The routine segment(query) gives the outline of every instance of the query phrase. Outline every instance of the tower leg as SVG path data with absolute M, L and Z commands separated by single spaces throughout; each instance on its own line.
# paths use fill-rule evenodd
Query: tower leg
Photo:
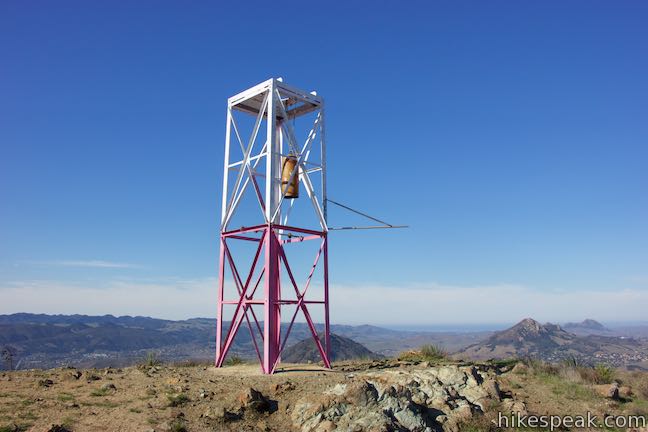
M 329 295 L 328 272 L 328 237 L 325 232 L 324 237 L 323 252 L 324 290 L 325 330 L 324 328 L 325 350 L 327 367 L 330 368 L 331 354 L 329 308 Z
M 222 338 L 223 308 L 224 286 L 225 261 L 224 263 L 225 249 L 225 244 L 224 246 L 225 239 L 221 237 L 219 260 L 219 276 L 217 300 L 217 317 L 216 340 L 216 353 L 215 362 L 216 366 L 221 355 L 222 345 Z
M 265 256 L 265 288 L 264 297 L 265 301 L 264 306 L 264 334 L 263 371 L 267 374 L 271 374 L 279 353 L 279 334 L 280 318 L 279 311 L 280 307 L 278 294 L 279 290 L 279 254 L 276 234 L 273 229 L 272 224 L 268 224 L 266 237 Z

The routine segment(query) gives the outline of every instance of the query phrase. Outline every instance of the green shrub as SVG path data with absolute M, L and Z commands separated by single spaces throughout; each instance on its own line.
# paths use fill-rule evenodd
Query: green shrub
M 540 360 L 527 358 L 522 361 L 526 364 L 532 372 L 538 375 L 558 376 L 564 380 L 575 383 L 604 384 L 609 384 L 614 380 L 615 374 L 614 368 L 601 364 L 594 366 L 590 366 L 586 364 L 577 356 L 570 356 L 558 364 L 552 364 Z
M 109 389 L 105 388 L 99 388 L 101 389 L 96 389 L 91 392 L 90 395 L 96 397 L 101 397 L 105 396 L 109 393 Z
M 23 426 L 14 424 L 10 424 L 12 425 L 0 426 L 0 432 L 22 432 L 27 430 L 29 426 Z
M 225 360 L 224 365 L 228 366 L 239 365 L 244 363 L 244 360 L 240 357 L 236 355 L 233 355 Z
M 590 384 L 609 384 L 613 381 L 615 373 L 614 369 L 606 365 L 600 364 L 593 367 L 589 366 L 567 367 L 563 367 L 563 370 L 560 375 L 566 378 L 573 377 L 570 381 L 578 382 L 578 381 Z
M 185 423 L 182 419 L 176 419 L 171 423 L 169 428 L 170 432 L 187 432 L 187 429 Z
M 521 360 L 517 358 L 509 358 L 507 359 L 495 359 L 489 360 L 489 364 L 490 363 L 495 366 L 501 368 L 512 367 L 521 362 Z
M 148 352 L 144 361 L 144 365 L 148 367 L 158 366 L 162 363 L 155 352 Z
M 614 369 L 606 365 L 601 364 L 597 364 L 594 368 L 595 376 L 595 382 L 598 384 L 608 384 L 613 382 L 614 376 Z
M 421 346 L 420 351 L 421 355 L 427 360 L 437 360 L 447 358 L 448 354 L 441 346 L 432 344 L 429 344 Z
M 184 393 L 181 393 L 177 394 L 173 394 L 167 395 L 167 396 L 169 400 L 169 406 L 174 407 L 180 406 L 190 401 L 189 397 L 185 394 Z

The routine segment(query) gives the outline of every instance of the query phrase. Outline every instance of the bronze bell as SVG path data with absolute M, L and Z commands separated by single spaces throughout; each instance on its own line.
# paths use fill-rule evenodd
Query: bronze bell
M 298 159 L 296 155 L 291 154 L 283 158 L 281 182 L 282 186 L 282 194 L 285 194 L 285 198 L 290 199 L 294 199 L 299 197 L 299 171 L 298 167 L 290 182 L 291 174 L 297 165 Z

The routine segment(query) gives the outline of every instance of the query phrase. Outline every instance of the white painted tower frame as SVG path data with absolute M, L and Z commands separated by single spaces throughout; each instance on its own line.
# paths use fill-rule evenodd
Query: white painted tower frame
M 228 99 L 221 222 L 221 231 L 227 231 L 230 222 L 240 203 L 241 198 L 251 183 L 265 183 L 264 191 L 257 190 L 258 197 L 264 196 L 258 203 L 265 206 L 263 223 L 288 223 L 289 208 L 281 221 L 281 209 L 285 196 L 281 192 L 282 156 L 298 155 L 299 179 L 312 204 L 322 230 L 327 231 L 326 190 L 326 148 L 324 128 L 324 100 L 312 92 L 308 92 L 289 86 L 278 79 L 273 78 L 259 84 Z M 306 140 L 302 145 L 298 142 L 291 121 L 295 118 L 316 111 L 317 115 Z M 233 115 L 233 111 L 241 111 L 256 116 L 256 123 L 249 142 L 244 142 Z M 266 140 L 257 154 L 252 154 L 259 135 L 261 121 L 266 120 Z M 239 145 L 244 155 L 242 160 L 230 161 L 230 145 Z M 317 137 L 319 141 L 320 163 L 313 163 L 308 160 Z M 318 197 L 309 176 L 320 171 L 321 181 L 321 190 Z M 263 158 L 266 158 L 266 172 L 262 175 L 254 170 Z M 230 193 L 230 171 L 238 167 L 238 174 Z M 272 180 L 259 182 L 259 177 Z M 288 151 L 283 148 L 287 143 Z

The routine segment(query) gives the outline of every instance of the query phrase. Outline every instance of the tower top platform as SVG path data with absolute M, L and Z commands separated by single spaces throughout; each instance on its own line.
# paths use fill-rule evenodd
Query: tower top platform
M 228 104 L 230 108 L 253 115 L 257 115 L 262 108 L 265 94 L 272 87 L 278 92 L 285 107 L 286 114 L 289 119 L 301 116 L 316 110 L 323 105 L 323 99 L 313 91 L 309 92 L 286 84 L 279 78 L 271 78 L 233 96 L 228 99 Z

